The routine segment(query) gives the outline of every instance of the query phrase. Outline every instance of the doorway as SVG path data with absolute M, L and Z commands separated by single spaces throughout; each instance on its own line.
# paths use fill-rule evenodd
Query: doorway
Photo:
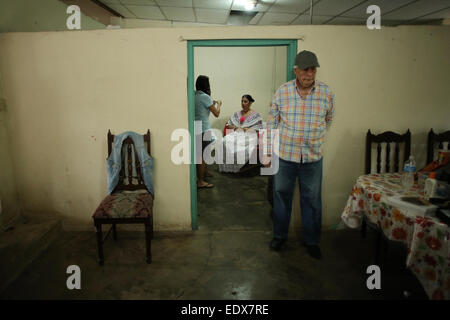
M 198 229 L 198 213 L 197 194 L 196 171 L 194 145 L 194 123 L 195 111 L 194 98 L 195 86 L 194 88 L 195 78 L 194 68 L 195 66 L 195 48 L 202 48 L 209 47 L 213 48 L 248 47 L 285 47 L 286 60 L 286 69 L 285 76 L 287 81 L 294 79 L 293 66 L 295 57 L 297 53 L 297 40 L 287 39 L 245 39 L 241 40 L 194 40 L 188 41 L 188 117 L 191 142 L 190 186 L 191 208 L 191 225 L 194 230 Z M 238 98 L 240 100 L 240 92 Z

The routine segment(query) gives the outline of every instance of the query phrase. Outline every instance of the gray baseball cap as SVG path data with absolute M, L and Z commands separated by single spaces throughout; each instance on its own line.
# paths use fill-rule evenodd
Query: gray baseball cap
M 298 68 L 302 69 L 306 69 L 310 67 L 320 67 L 317 57 L 313 52 L 305 50 L 303 50 L 297 54 L 294 65 Z

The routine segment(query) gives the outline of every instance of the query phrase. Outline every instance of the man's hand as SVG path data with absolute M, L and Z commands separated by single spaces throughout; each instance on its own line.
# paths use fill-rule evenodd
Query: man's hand
M 264 167 L 269 168 L 271 165 L 271 157 L 272 159 L 271 155 L 263 155 L 262 161 L 261 161 L 264 166 Z

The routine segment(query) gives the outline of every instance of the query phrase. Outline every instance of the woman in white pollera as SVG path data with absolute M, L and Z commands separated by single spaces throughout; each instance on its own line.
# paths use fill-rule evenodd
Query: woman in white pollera
M 256 158 L 258 139 L 257 130 L 264 128 L 263 127 L 263 122 L 259 113 L 251 109 L 251 105 L 255 101 L 251 95 L 246 94 L 241 97 L 241 106 L 242 110 L 235 112 L 228 121 L 225 127 L 225 131 L 223 141 L 223 164 L 219 164 L 219 172 L 237 172 L 252 158 L 252 154 Z M 243 158 L 237 156 L 239 153 L 243 153 Z M 245 161 L 238 161 L 243 159 Z M 233 162 L 227 164 L 226 162 Z

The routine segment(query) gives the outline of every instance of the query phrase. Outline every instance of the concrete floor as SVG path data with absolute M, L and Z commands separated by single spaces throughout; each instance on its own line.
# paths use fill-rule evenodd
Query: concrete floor
M 361 241 L 358 230 L 324 230 L 321 243 L 323 259 L 319 261 L 310 258 L 300 243 L 298 235 L 292 234 L 284 250 L 280 252 L 272 252 L 268 246 L 271 236 L 270 206 L 266 200 L 266 177 L 252 176 L 253 172 L 243 175 L 220 174 L 215 167 L 211 167 L 214 177 L 208 180 L 217 186 L 212 189 L 199 189 L 199 230 L 187 233 L 166 233 L 156 232 L 152 244 L 153 264 L 145 264 L 144 232 L 121 231 L 118 225 L 118 240 L 114 241 L 111 236 L 105 243 L 105 263 L 103 267 L 98 266 L 95 232 L 64 232 L 36 259 L 25 270 L 19 277 L 0 294 L 0 299 L 235 299 L 269 299 L 273 300 L 308 299 L 403 299 L 403 291 L 407 289 L 412 292 L 410 299 L 427 299 L 418 281 L 404 269 L 405 257 L 401 247 L 392 245 L 388 261 L 381 269 L 381 290 L 368 290 L 366 286 L 366 267 L 371 264 L 374 239 L 372 235 Z M 81 290 L 68 290 L 66 286 L 66 268 L 73 263 L 81 268 Z

